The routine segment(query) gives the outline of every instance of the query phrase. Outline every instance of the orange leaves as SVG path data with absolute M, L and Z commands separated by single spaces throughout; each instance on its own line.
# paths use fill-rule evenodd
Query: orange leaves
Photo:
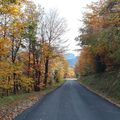
M 90 48 L 88 47 L 84 47 L 82 50 L 81 54 L 80 55 L 76 64 L 76 68 L 75 68 L 77 73 L 80 73 L 81 75 L 85 75 L 92 71 L 94 71 L 94 59 L 92 58 L 94 58 L 90 51 Z
M 96 30 L 100 30 L 101 27 L 102 29 L 104 22 L 104 20 L 102 18 L 95 16 L 93 17 L 92 17 L 90 21 L 90 25 L 93 29 L 95 31 Z
M 120 32 L 120 26 L 119 28 L 120 22 L 120 12 L 112 12 L 108 7 L 110 3 L 110 1 L 109 0 L 104 0 L 96 3 L 92 3 L 89 7 L 88 5 L 89 12 L 88 10 L 83 20 L 84 20 L 84 26 L 81 30 L 82 34 L 80 32 L 80 44 L 81 44 L 83 48 L 77 64 L 76 66 L 76 70 L 81 72 L 84 74 L 90 71 L 89 67 L 90 69 L 92 66 L 91 73 L 94 66 L 97 68 L 102 68 L 101 71 L 101 72 L 105 72 L 104 71 L 109 69 L 108 65 L 113 66 L 119 65 L 120 59 L 120 44 L 119 40 Z M 111 0 L 111 2 L 113 2 L 114 4 L 114 0 Z M 96 72 L 98 72 L 97 70 L 96 68 Z M 86 48 L 84 47 L 85 45 L 86 47 Z M 116 9 L 118 9 L 117 7 Z M 95 60 L 95 64 L 94 62 Z M 114 70 L 114 67 L 113 68 Z M 102 70 L 103 68 L 103 71 Z

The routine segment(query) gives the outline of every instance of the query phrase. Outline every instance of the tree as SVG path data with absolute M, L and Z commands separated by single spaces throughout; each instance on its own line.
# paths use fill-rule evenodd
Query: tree
M 112 3 L 116 2 L 113 0 L 110 2 L 109 0 L 105 1 L 103 1 L 105 0 L 90 4 L 92 5 L 88 5 L 89 11 L 84 14 L 84 18 L 83 21 L 84 25 L 83 28 L 80 29 L 80 35 L 76 38 L 80 45 L 84 48 L 84 47 L 88 47 L 90 48 L 90 52 L 94 58 L 94 64 L 96 72 L 104 72 L 104 71 L 113 69 L 119 67 L 119 47 L 120 49 L 119 38 L 119 17 L 120 13 L 118 12 L 113 13 L 113 12 L 110 11 L 108 6 Z M 81 59 L 83 59 L 82 57 Z
M 58 13 L 57 12 L 53 10 L 48 13 L 45 13 L 41 7 L 37 6 L 30 0 L 1 0 L 0 3 L 0 91 L 3 95 L 1 96 L 10 94 L 10 91 L 15 94 L 19 92 L 19 91 L 26 92 L 30 92 L 31 90 L 38 91 L 40 90 L 40 88 L 46 87 L 48 83 L 51 83 L 53 75 L 53 72 L 58 71 L 56 75 L 56 82 L 58 82 L 64 75 L 65 70 L 66 72 L 67 67 L 67 63 L 62 54 L 63 54 L 61 50 L 61 44 L 59 44 L 65 41 L 61 39 L 63 34 L 64 34 L 65 30 L 65 23 L 63 18 L 59 17 Z M 54 62 L 58 62 L 58 64 L 54 65 Z
M 46 43 L 45 44 L 47 43 L 47 48 L 46 53 L 47 53 L 45 57 L 45 77 L 44 84 L 47 85 L 48 76 L 49 70 L 49 63 L 50 59 L 55 57 L 57 55 L 53 56 L 55 55 L 51 54 L 55 52 L 58 53 L 62 51 L 59 51 L 60 47 L 60 43 L 64 41 L 61 39 L 63 35 L 65 32 L 66 28 L 66 24 L 64 19 L 60 17 L 59 16 L 59 15 L 56 10 L 50 10 L 50 12 L 49 13 L 44 15 L 43 18 L 43 22 L 41 22 L 41 29 L 40 34 L 41 32 L 41 37 L 42 43 Z
M 4 58 L 7 58 L 4 60 L 7 60 L 7 66 L 8 64 L 9 63 L 11 67 L 5 67 L 8 69 L 12 67 L 13 70 L 10 72 L 13 72 L 13 78 L 12 75 L 9 75 L 9 82 L 11 79 L 14 80 L 14 93 L 15 91 L 15 72 L 16 72 L 14 68 L 14 64 L 16 59 L 17 53 L 20 47 L 21 43 L 21 36 L 17 34 L 21 34 L 21 29 L 23 29 L 22 23 L 18 21 L 19 17 L 20 13 L 21 15 L 21 6 L 20 8 L 21 1 L 9 1 L 11 0 L 6 1 L 2 0 L 0 3 L 1 7 L 0 8 L 0 16 L 1 24 L 0 28 L 1 32 L 0 37 L 1 35 L 1 43 L 4 43 L 4 45 L 0 47 L 6 51 L 4 48 L 9 48 L 9 55 L 7 52 Z M 11 58 L 11 63 L 9 60 L 8 62 L 8 58 L 10 60 Z M 18 31 L 19 31 L 19 33 L 15 32 Z M 3 58 L 3 56 L 0 57 Z M 13 64 L 13 65 L 11 64 L 12 62 Z M 10 52 L 11 50 L 11 54 Z
M 90 49 L 92 48 L 88 47 L 84 47 L 82 50 L 77 62 L 75 68 L 76 74 L 79 73 L 81 74 L 79 75 L 86 75 L 90 73 L 95 71 L 94 58 L 94 57 L 91 52 Z
M 38 78 L 37 73 L 38 75 L 38 69 L 36 68 L 38 63 L 39 62 L 37 58 L 38 58 L 37 47 L 38 47 L 37 36 L 37 35 L 38 19 L 40 15 L 40 13 L 38 13 L 42 11 L 39 11 L 38 10 L 36 6 L 33 2 L 27 2 L 26 9 L 25 8 L 27 19 L 26 18 L 27 25 L 26 36 L 26 40 L 28 44 L 28 59 L 29 57 L 28 64 L 28 79 L 30 76 L 30 70 L 32 65 L 33 72 L 32 70 L 32 75 L 34 82 L 35 80 L 34 84 L 34 88 L 35 90 L 39 90 L 39 88 L 37 84 L 39 84 L 38 81 L 37 76 Z M 32 64 L 31 62 L 32 59 Z

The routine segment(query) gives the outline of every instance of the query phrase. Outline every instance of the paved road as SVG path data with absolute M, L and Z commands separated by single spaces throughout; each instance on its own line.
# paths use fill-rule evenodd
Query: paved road
M 44 97 L 41 102 L 39 102 L 30 109 L 24 112 L 19 116 L 14 120 L 120 120 L 120 109 L 98 96 L 97 96 L 86 89 L 82 86 L 81 86 L 75 81 L 66 81 L 65 84 L 53 92 Z

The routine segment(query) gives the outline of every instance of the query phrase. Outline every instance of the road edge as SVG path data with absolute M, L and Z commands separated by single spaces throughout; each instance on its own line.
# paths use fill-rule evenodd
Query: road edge
M 97 95 L 103 99 L 107 101 L 117 107 L 120 108 L 120 104 L 119 104 L 115 102 L 110 98 L 109 97 L 104 95 L 96 90 L 94 90 L 88 86 L 84 84 L 78 80 L 78 83 L 85 88 L 91 92 Z
M 63 84 L 67 81 L 65 81 L 62 83 L 57 87 L 49 91 L 40 98 L 37 100 L 39 101 L 37 101 L 30 107 L 24 110 L 22 110 L 24 111 L 18 114 L 17 115 L 17 116 L 12 119 L 14 120 L 16 120 L 14 119 L 19 118 L 20 115 L 26 116 L 27 113 L 32 112 L 33 109 L 44 100 L 44 98 L 50 94 L 51 94 L 61 87 L 63 85 L 65 85 Z

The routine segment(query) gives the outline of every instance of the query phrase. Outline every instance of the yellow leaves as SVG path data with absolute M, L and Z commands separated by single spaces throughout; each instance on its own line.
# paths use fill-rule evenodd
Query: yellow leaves
M 3 6 L 4 7 L 0 7 L 0 13 L 2 13 L 7 14 L 8 13 L 8 9 L 7 8 Z
M 29 78 L 25 76 L 21 76 L 20 81 L 21 86 L 26 90 L 32 90 L 33 84 L 34 82 L 32 78 Z
M 0 3 L 1 4 L 6 4 L 4 5 L 9 4 L 16 4 L 20 2 L 21 1 L 23 0 L 1 0 Z
M 11 76 L 13 71 L 12 66 L 8 60 L 7 62 L 7 56 L 9 55 L 11 42 L 10 41 L 8 38 L 0 38 L 0 88 L 9 89 L 11 88 L 13 84 L 12 80 L 10 80 L 10 76 Z
M 13 71 L 12 72 L 12 67 L 10 63 L 6 61 L 0 61 L 0 78 L 2 79 L 6 79 L 6 77 L 11 76 Z
M 5 79 L 7 80 L 0 80 L 0 88 L 2 88 L 8 90 L 12 88 L 13 88 L 14 82 L 13 80 L 9 80 Z
M 0 61 L 0 77 L 3 79 L 14 74 L 13 73 L 17 74 L 15 75 L 21 75 L 22 73 L 22 65 L 20 64 L 16 64 L 14 65 L 7 61 Z
M 60 80 L 64 78 L 64 76 L 68 69 L 68 63 L 66 59 L 65 59 L 63 55 L 57 55 L 60 57 L 57 57 L 51 60 L 49 66 L 50 70 L 48 71 L 53 72 L 48 74 L 50 74 L 50 78 L 54 72 L 54 75 L 55 73 L 56 79 Z
M 0 38 L 0 55 L 2 56 L 6 56 L 9 52 L 11 43 L 10 39 L 6 38 Z
M 17 20 L 12 24 L 11 23 L 12 28 L 11 26 L 12 30 L 13 33 L 12 33 L 15 38 L 19 38 L 21 34 L 22 33 L 26 30 L 24 29 L 26 25 L 24 25 L 26 24 L 21 22 Z
M 12 6 L 8 5 L 7 5 L 0 7 L 0 11 L 2 14 L 6 14 L 15 15 L 15 16 L 19 15 L 20 11 L 19 6 L 15 5 L 10 5 Z
M 51 57 L 53 53 L 52 47 L 48 45 L 50 44 L 47 43 L 43 43 L 42 46 L 42 53 L 43 53 L 45 57 Z
M 9 6 L 9 13 L 12 15 L 16 15 L 14 16 L 19 15 L 20 11 L 18 6 L 14 5 L 15 6 Z
M 23 71 L 22 72 L 23 68 L 23 64 L 19 63 L 21 62 L 17 62 L 13 64 L 12 65 L 12 69 L 13 73 L 15 73 L 17 75 L 21 75 Z
M 21 11 L 21 7 L 24 7 L 20 5 L 23 3 L 25 3 L 23 2 L 27 0 L 3 0 L 1 1 L 0 2 L 0 6 L 1 4 L 0 9 L 0 13 L 4 14 L 8 14 L 13 16 L 17 16 L 20 15 Z
M 68 72 L 67 70 L 67 75 L 65 77 L 71 78 L 75 77 L 75 73 L 74 68 L 69 67 Z
M 13 24 L 13 27 L 18 28 L 24 28 L 25 26 L 25 24 L 19 21 L 15 21 Z

